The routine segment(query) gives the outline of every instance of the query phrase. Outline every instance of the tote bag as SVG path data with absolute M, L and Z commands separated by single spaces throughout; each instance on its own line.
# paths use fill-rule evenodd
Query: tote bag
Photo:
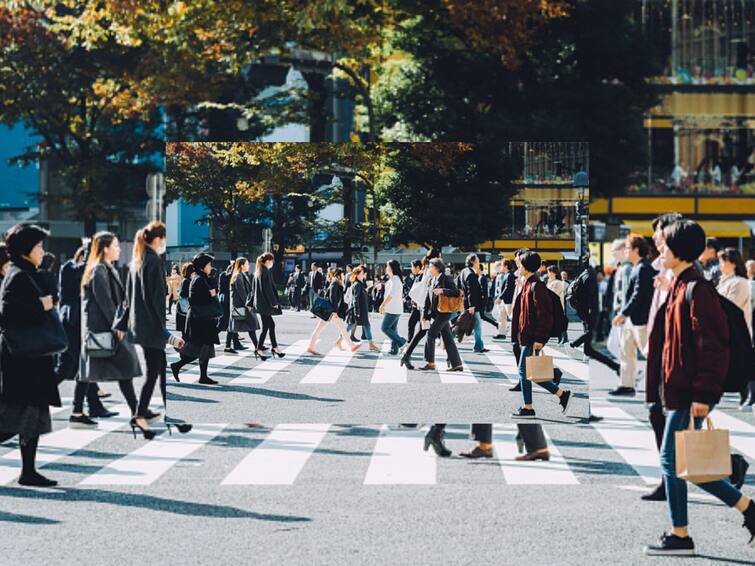
M 694 430 L 694 418 L 690 415 L 690 424 L 686 430 L 675 432 L 676 462 L 676 474 L 678 478 L 694 483 L 704 483 L 719 480 L 729 477 L 732 472 L 728 430 L 714 429 L 712 422 L 708 416 L 705 420 L 706 428 L 699 430 Z
M 526 372 L 527 380 L 537 383 L 552 381 L 554 376 L 553 356 L 539 355 L 534 355 L 526 357 Z
M 612 326 L 607 340 L 606 347 L 609 352 L 614 358 L 618 359 L 620 356 L 620 345 L 624 328 L 623 324 L 620 326 Z

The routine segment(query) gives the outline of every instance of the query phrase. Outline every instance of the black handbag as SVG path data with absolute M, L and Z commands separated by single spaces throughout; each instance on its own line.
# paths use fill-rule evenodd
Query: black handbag
M 232 307 L 232 317 L 234 321 L 246 321 L 249 316 L 249 314 L 246 307 Z
M 193 305 L 190 308 L 190 316 L 198 320 L 212 320 L 221 318 L 223 314 L 223 310 L 221 305 L 218 300 L 213 298 L 210 302 Z
M 5 345 L 12 356 L 36 358 L 55 355 L 65 352 L 68 348 L 68 340 L 57 309 L 55 308 L 45 312 L 45 322 L 28 326 L 19 326 L 6 327 L 2 334 Z M 41 290 L 31 276 L 28 277 L 40 297 L 44 296 Z
M 312 314 L 325 321 L 329 320 L 334 312 L 335 312 L 335 308 L 329 300 L 322 297 L 316 297 L 314 301 L 313 305 L 311 309 Z
M 109 358 L 115 355 L 118 342 L 115 333 L 111 331 L 105 332 L 88 332 L 85 339 L 85 349 L 88 356 L 92 358 Z
M 282 309 L 282 307 L 278 306 L 273 306 L 272 309 L 271 315 L 274 316 L 280 316 L 283 314 Z

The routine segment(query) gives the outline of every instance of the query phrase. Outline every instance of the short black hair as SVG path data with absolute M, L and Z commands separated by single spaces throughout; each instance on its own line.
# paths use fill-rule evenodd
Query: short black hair
M 49 236 L 49 231 L 35 224 L 22 223 L 15 225 L 5 233 L 5 241 L 9 255 L 13 259 L 20 259 L 23 255 L 28 255 L 35 246 Z
M 429 261 L 429 266 L 434 266 L 440 273 L 444 273 L 446 267 L 442 260 L 439 258 L 434 258 Z
M 649 253 L 649 246 L 646 238 L 640 234 L 632 233 L 627 238 L 627 247 L 630 249 L 637 249 L 639 255 L 642 260 L 647 257 Z
M 520 248 L 516 250 L 515 249 L 514 256 L 516 258 L 530 251 L 529 248 Z
M 722 246 L 718 239 L 714 237 L 708 237 L 705 241 L 705 248 L 715 249 L 716 253 L 722 250 Z
M 683 215 L 677 212 L 663 213 L 652 221 L 652 228 L 654 232 L 658 229 L 663 230 L 668 226 L 675 222 L 683 219 Z
M 478 256 L 474 253 L 470 253 L 466 258 L 466 266 L 468 267 L 472 267 L 477 259 L 478 259 Z
M 667 248 L 672 252 L 674 256 L 683 261 L 690 262 L 694 262 L 700 255 L 706 247 L 706 242 L 705 233 L 701 226 L 693 221 L 689 220 L 680 220 L 668 226 L 664 229 L 664 235 Z
M 526 271 L 534 273 L 538 270 L 542 262 L 541 258 L 538 253 L 529 251 L 522 253 L 519 258 L 521 264 Z
M 412 266 L 417 268 L 420 269 L 421 269 L 422 265 L 422 261 L 417 259 L 418 260 L 413 260 L 411 263 Z
M 509 259 L 505 259 L 507 260 L 504 260 L 504 264 L 508 269 L 509 271 L 513 272 L 517 270 L 516 264 L 513 260 Z

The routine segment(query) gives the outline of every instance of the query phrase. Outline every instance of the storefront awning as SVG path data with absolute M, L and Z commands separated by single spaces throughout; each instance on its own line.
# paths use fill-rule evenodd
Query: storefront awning
M 750 237 L 754 230 L 748 223 L 743 221 L 705 220 L 697 221 L 704 230 L 707 236 L 722 238 L 746 238 Z M 640 234 L 644 236 L 651 236 L 653 231 L 651 220 L 645 220 L 627 219 L 622 221 L 622 224 L 627 226 L 630 232 Z

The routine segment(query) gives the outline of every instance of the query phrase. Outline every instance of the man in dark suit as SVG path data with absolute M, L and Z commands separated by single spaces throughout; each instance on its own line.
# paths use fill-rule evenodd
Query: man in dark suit
M 303 291 L 307 284 L 306 278 L 302 272 L 301 266 L 297 264 L 294 271 L 293 305 L 297 311 L 301 311 L 301 302 Z
M 462 291 L 464 292 L 464 308 L 475 318 L 474 335 L 474 352 L 483 352 L 487 351 L 484 346 L 482 335 L 482 321 L 481 314 L 484 309 L 485 296 L 480 284 L 478 272 L 480 263 L 477 254 L 469 254 L 466 259 L 466 266 L 462 271 L 459 278 Z
M 495 303 L 499 306 L 498 327 L 498 334 L 492 339 L 497 340 L 503 340 L 506 336 L 508 318 L 511 314 L 516 284 L 516 266 L 514 261 L 510 260 L 503 260 L 500 262 L 499 273 L 496 279 L 495 298 Z
M 436 258 L 429 262 L 432 277 L 429 296 L 426 300 L 423 317 L 426 321 L 432 321 L 429 328 L 425 346 L 425 355 L 426 365 L 419 369 L 435 371 L 435 340 L 440 336 L 443 341 L 450 366 L 449 371 L 463 371 L 463 365 L 451 332 L 450 323 L 451 313 L 443 313 L 438 310 L 439 298 L 441 294 L 446 296 L 459 297 L 459 292 L 451 277 L 445 274 L 445 267 L 441 259 Z
M 321 294 L 324 284 L 324 277 L 316 262 L 311 264 L 311 270 L 307 278 L 307 285 L 309 297 L 309 302 L 310 308 L 314 304 L 315 298 Z M 311 318 L 316 318 L 313 314 Z
M 637 234 L 630 234 L 627 238 L 627 257 L 633 266 L 625 296 L 624 308 L 613 320 L 613 326 L 623 326 L 620 350 L 620 385 L 608 393 L 612 396 L 635 396 L 637 350 L 645 351 L 648 343 L 647 327 L 649 313 L 654 291 L 653 282 L 656 272 L 652 267 L 647 259 L 649 251 L 649 246 L 644 236 Z

